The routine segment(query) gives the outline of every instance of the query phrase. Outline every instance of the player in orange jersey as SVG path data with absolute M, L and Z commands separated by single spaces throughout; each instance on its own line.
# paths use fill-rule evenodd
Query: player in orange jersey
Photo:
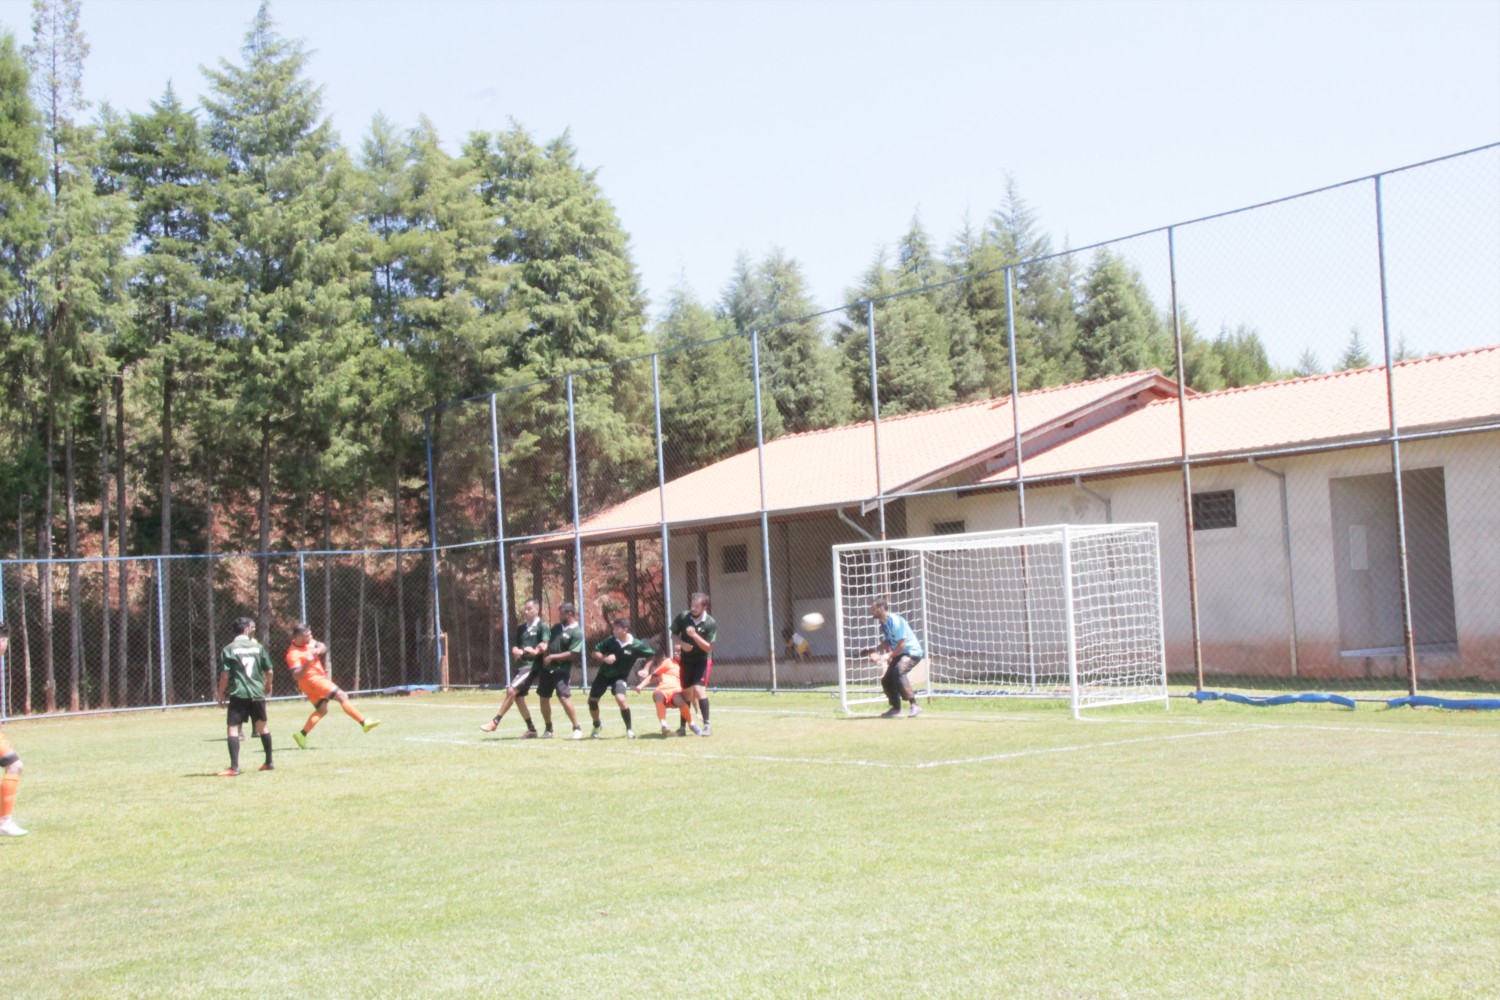
M 313 637 L 310 627 L 304 623 L 298 623 L 293 627 L 291 643 L 286 654 L 286 663 L 301 691 L 315 707 L 301 731 L 294 734 L 294 739 L 300 748 L 306 749 L 308 735 L 327 713 L 329 699 L 337 700 L 344 712 L 360 725 L 366 733 L 380 724 L 378 720 L 366 719 L 351 703 L 346 693 L 332 682 L 326 664 L 327 646 Z
M 681 666 L 682 644 L 675 646 L 676 658 L 665 658 L 653 669 L 644 665 L 637 675 L 641 680 L 634 688 L 638 691 L 642 691 L 651 676 L 657 679 L 653 699 L 663 738 L 670 736 L 672 731 L 666 720 L 666 711 L 669 706 L 679 708 L 681 720 L 677 735 L 685 735 L 690 724 L 695 735 L 699 733 L 698 726 L 691 724 L 691 710 L 681 683 Z
M 16 794 L 23 768 L 20 758 L 4 735 L 0 732 L 0 769 L 4 770 L 0 777 L 0 836 L 18 837 L 26 835 L 27 831 L 16 824 L 13 815 Z M 4 656 L 8 648 L 9 628 L 6 623 L 0 621 L 0 656 Z

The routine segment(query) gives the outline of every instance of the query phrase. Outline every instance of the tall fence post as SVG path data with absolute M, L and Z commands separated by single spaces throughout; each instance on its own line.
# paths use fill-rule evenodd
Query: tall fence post
M 1416 696 L 1418 688 L 1418 675 L 1411 604 L 1409 565 L 1402 470 L 1400 430 L 1397 416 L 1389 316 L 1381 175 L 1375 175 L 1374 182 L 1381 319 L 1395 504 L 1398 566 L 1404 653 L 1406 661 L 1409 695 Z
M 432 619 L 434 647 L 436 655 L 435 668 L 440 683 L 446 681 L 443 668 L 446 658 L 446 652 L 441 623 L 440 594 L 438 564 L 438 539 L 436 515 L 437 499 L 433 458 L 432 409 L 423 414 L 427 457 L 427 475 L 429 491 L 429 550 L 431 569 Z
M 496 505 L 496 538 L 501 606 L 501 632 L 505 639 L 503 656 L 507 687 L 512 679 L 511 668 L 509 638 L 511 623 L 508 600 L 510 595 L 507 577 L 507 562 L 505 552 L 505 536 L 497 402 L 497 393 L 491 393 L 489 399 L 491 423 L 493 471 Z
M 777 690 L 778 675 L 769 540 L 769 527 L 766 497 L 766 478 L 764 444 L 763 405 L 758 331 L 752 330 L 750 334 L 751 341 L 754 396 L 755 405 L 760 519 L 762 535 L 762 546 L 766 623 L 769 659 L 771 672 L 771 689 L 774 694 Z
M 867 330 L 869 357 L 875 478 L 879 525 L 881 541 L 887 538 L 885 508 L 885 499 L 882 476 L 880 437 L 880 414 L 874 300 L 867 301 Z
M 9 657 L 8 643 L 5 652 L 0 652 L 0 722 L 6 721 L 9 717 L 8 707 L 10 700 L 8 667 Z M 8 622 L 5 611 L 6 598 L 8 593 L 5 585 L 8 575 L 6 571 L 10 565 L 8 561 L 0 560 L 0 625 Z
M 568 409 L 569 459 L 570 465 L 574 559 L 573 602 L 578 616 L 580 633 L 584 636 L 585 649 L 580 659 L 582 685 L 588 686 L 587 630 L 584 604 L 583 571 L 580 505 L 579 501 L 580 485 L 578 474 L 574 378 L 571 373 L 566 376 L 566 393 Z
M 157 564 L 156 581 L 158 616 L 158 631 L 159 681 L 161 688 L 161 707 L 165 709 L 169 706 L 169 693 L 167 689 L 167 671 L 166 608 L 163 572 L 165 560 L 159 556 L 155 559 Z
M 669 530 L 665 497 L 665 473 L 659 369 L 659 354 L 652 353 L 652 374 L 656 453 L 658 465 L 658 487 L 661 541 L 662 547 L 663 621 L 664 633 L 663 656 L 671 657 L 670 627 L 673 605 L 671 587 L 671 571 L 669 539 Z
M 1025 486 L 1023 470 L 1022 437 L 1019 408 L 1019 386 L 1015 328 L 1014 324 L 1012 266 L 1004 268 L 1005 281 L 1008 355 L 1011 386 L 1011 408 L 1013 420 L 1013 446 L 1015 455 L 1018 513 L 1018 527 L 1026 528 Z
M 1185 404 L 1186 394 L 1183 341 L 1177 291 L 1177 275 L 1175 259 L 1175 227 L 1167 227 L 1170 288 L 1170 305 L 1173 327 L 1178 407 L 1178 417 L 1182 475 L 1192 647 L 1197 690 L 1203 690 L 1204 672 L 1197 581 L 1196 545 L 1192 507 L 1191 456 L 1188 442 Z

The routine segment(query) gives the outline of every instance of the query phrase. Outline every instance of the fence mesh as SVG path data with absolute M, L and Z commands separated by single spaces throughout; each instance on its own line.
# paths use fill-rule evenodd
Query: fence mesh
M 614 617 L 665 652 L 667 624 L 697 590 L 710 593 L 720 628 L 713 677 L 715 685 L 810 686 L 835 682 L 833 629 L 809 632 L 805 657 L 787 641 L 810 611 L 833 619 L 833 544 L 1054 523 L 1158 522 L 1161 532 L 1163 614 L 1169 673 L 1176 684 L 1256 691 L 1332 688 L 1386 697 L 1421 688 L 1493 694 L 1500 685 L 1500 528 L 1493 501 L 1500 483 L 1500 145 L 1095 247 L 1026 258 L 997 245 L 987 267 L 937 287 L 896 288 L 828 316 L 808 317 L 440 407 L 429 416 L 431 548 L 420 551 L 4 563 L 2 604 L 12 637 L 0 699 L 7 714 L 198 703 L 212 698 L 213 658 L 238 614 L 256 615 L 274 651 L 300 618 L 329 638 L 337 680 L 352 689 L 505 682 L 510 631 L 528 597 L 554 622 L 562 601 L 579 600 L 589 645 L 601 641 Z M 809 425 L 806 383 L 816 371 L 834 371 L 858 396 L 842 419 Z

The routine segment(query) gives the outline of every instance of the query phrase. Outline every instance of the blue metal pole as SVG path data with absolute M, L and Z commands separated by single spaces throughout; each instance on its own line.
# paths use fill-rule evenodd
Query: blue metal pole
M 574 567 L 575 607 L 578 615 L 580 632 L 586 637 L 585 609 L 583 603 L 581 525 L 579 498 L 580 486 L 578 474 L 574 387 L 573 374 L 566 377 L 568 412 L 570 467 L 572 487 L 572 513 L 575 563 Z M 587 654 L 580 655 L 581 683 L 585 686 L 589 685 L 587 661 Z
M 509 639 L 511 624 L 508 601 L 509 595 L 507 584 L 502 489 L 497 402 L 497 393 L 490 393 L 493 472 L 496 503 L 496 538 L 501 608 L 502 635 L 506 640 L 503 644 L 503 656 L 507 686 L 512 680 Z
M 431 414 L 431 409 L 424 414 L 424 423 L 429 493 L 429 546 L 433 611 L 433 623 L 436 657 L 434 666 L 441 681 L 441 664 L 446 653 L 441 624 L 437 539 L 436 507 L 437 503 L 433 461 Z

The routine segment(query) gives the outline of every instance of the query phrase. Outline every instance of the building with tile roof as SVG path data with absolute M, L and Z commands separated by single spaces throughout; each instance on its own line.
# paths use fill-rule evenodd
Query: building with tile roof
M 676 604 L 694 589 L 710 589 L 720 630 L 718 681 L 733 682 L 729 665 L 738 659 L 763 664 L 780 628 L 808 611 L 833 614 L 830 546 L 871 536 L 899 537 L 1016 527 L 1024 505 L 1026 524 L 1154 521 L 1160 524 L 1169 670 L 1191 672 L 1200 658 L 1207 675 L 1269 677 L 1313 685 L 1321 678 L 1399 679 L 1406 670 L 1390 420 L 1398 424 L 1413 632 L 1422 677 L 1500 679 L 1500 350 L 1499 346 L 1409 361 L 1377 367 L 1210 393 L 1179 393 L 1174 381 L 1152 370 L 821 431 L 784 436 L 622 501 L 579 525 L 584 544 L 658 537 L 663 517 L 670 526 L 670 582 Z M 1185 509 L 1189 493 L 1195 516 L 1196 630 Z M 812 636 L 815 656 L 832 656 L 832 629 Z M 771 537 L 761 543 L 762 501 Z

